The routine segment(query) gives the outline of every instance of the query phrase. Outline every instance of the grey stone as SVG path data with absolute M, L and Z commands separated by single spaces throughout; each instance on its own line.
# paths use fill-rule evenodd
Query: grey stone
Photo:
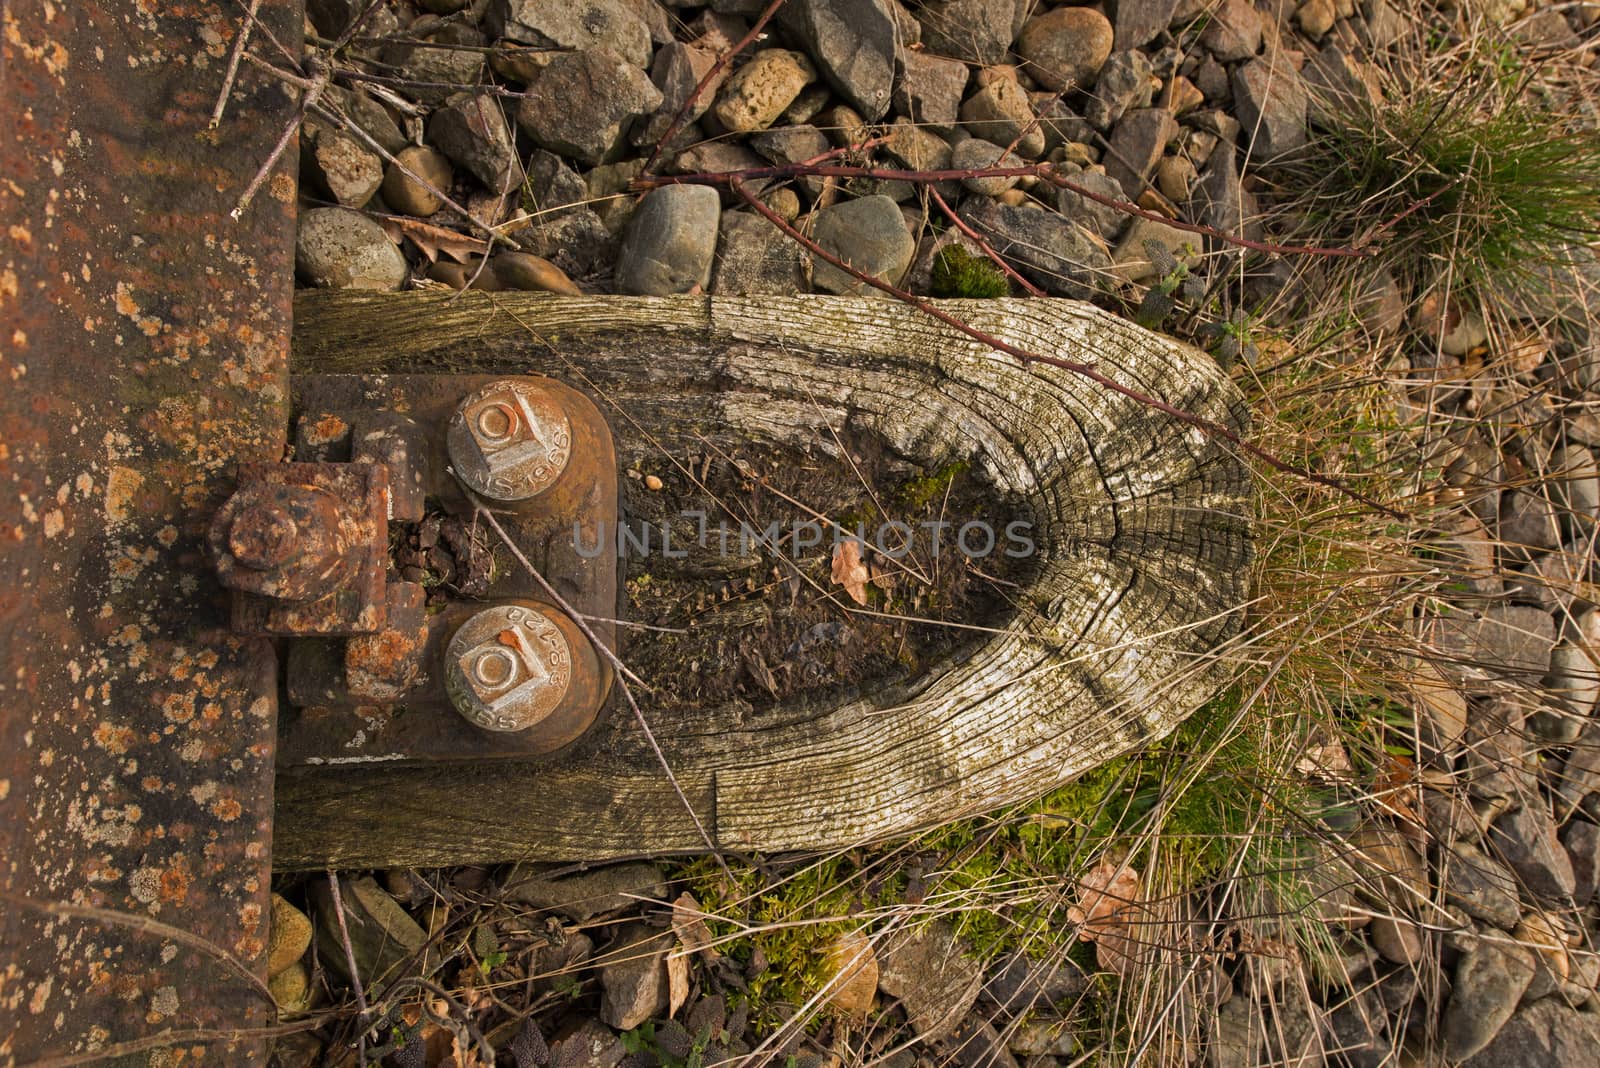
M 1557 450 L 1551 462 L 1548 478 L 1554 500 L 1569 512 L 1569 523 L 1576 533 L 1592 530 L 1594 522 L 1600 521 L 1600 469 L 1591 450 L 1579 445 L 1569 444 Z
M 379 224 L 363 214 L 339 207 L 324 207 L 304 212 L 299 218 L 296 242 L 296 271 L 305 282 L 316 287 L 388 290 L 400 289 L 410 272 L 407 261 Z
M 1118 51 L 1138 48 L 1148 43 L 1165 30 L 1172 21 L 1179 0 L 1113 0 L 1110 7 L 1114 15 L 1114 46 Z
M 1323 1017 L 1327 1035 L 1324 1045 L 1329 1052 L 1338 1050 L 1338 1062 L 1354 1068 L 1382 1068 L 1393 1063 L 1394 1054 L 1389 1017 L 1383 1004 L 1365 991 L 1339 1000 Z M 1408 969 L 1399 969 L 1380 986 L 1380 995 L 1393 987 L 1393 979 L 1411 976 Z M 1403 1010 L 1394 1012 L 1396 1016 L 1403 1015 Z
M 624 863 L 557 878 L 549 878 L 529 866 L 518 866 L 505 879 L 505 896 L 508 900 L 559 913 L 574 921 L 583 922 L 599 916 L 635 907 L 643 900 L 663 900 L 668 889 L 660 869 L 649 863 Z
M 1440 663 L 1447 670 L 1471 675 L 1473 671 L 1537 682 L 1545 676 L 1555 639 L 1554 622 L 1548 613 L 1526 606 L 1503 606 L 1495 605 L 1478 615 L 1459 613 L 1431 620 L 1424 637 L 1455 663 Z
M 967 955 L 950 925 L 937 921 L 924 929 L 899 931 L 884 941 L 878 950 L 879 988 L 886 994 L 900 999 L 912 1029 L 923 1041 L 933 1041 L 948 1035 L 966 1016 L 976 1000 L 982 984 L 981 968 Z
M 1209 12 L 1209 20 L 1200 37 L 1200 44 L 1218 60 L 1225 63 L 1246 59 L 1255 55 L 1261 45 L 1263 29 L 1261 17 L 1249 0 L 1223 0 Z
M 1575 906 L 1582 908 L 1600 896 L 1600 826 L 1580 819 L 1575 819 L 1566 826 L 1561 836 L 1562 843 L 1568 854 L 1574 872 L 1575 888 L 1573 894 Z
M 1208 55 L 1196 71 L 1192 80 L 1207 102 L 1217 105 L 1225 104 L 1232 98 L 1231 83 L 1226 68 L 1212 57 Z
M 340 929 L 328 879 L 314 881 L 308 894 L 317 925 L 316 940 L 318 957 L 329 970 L 349 981 L 351 957 L 362 981 L 376 986 L 399 975 L 419 952 L 428 938 L 421 927 L 371 876 L 340 881 L 340 897 L 345 920 L 344 931 Z M 348 932 L 349 951 L 344 941 Z M 321 211 L 341 211 L 330 207 Z
M 1361 113 L 1361 109 L 1374 107 L 1382 101 L 1365 67 L 1336 42 L 1330 42 L 1319 51 L 1310 54 L 1301 74 L 1307 93 L 1309 120 L 1319 125 L 1326 125 L 1339 118 Z
M 1543 682 L 1552 695 L 1566 702 L 1570 709 L 1542 709 L 1531 718 L 1530 726 L 1546 740 L 1561 744 L 1569 744 L 1575 740 L 1582 725 L 1590 718 L 1600 697 L 1600 667 L 1587 642 L 1564 640 L 1552 650 L 1549 673 Z M 1560 720 L 1560 725 L 1540 721 L 1542 717 L 1554 717 Z
M 835 204 L 818 212 L 815 218 L 813 236 L 818 245 L 862 272 L 892 284 L 897 283 L 905 272 L 915 252 L 915 242 L 896 203 L 887 196 L 875 195 Z M 869 296 L 881 293 L 819 257 L 813 257 L 813 283 L 818 288 L 835 294 Z
M 1152 100 L 1151 65 L 1145 53 L 1136 51 L 1116 51 L 1107 60 L 1100 70 L 1093 93 L 1085 105 L 1085 117 L 1097 130 L 1108 130 L 1131 108 L 1148 107 Z
M 1444 1014 L 1442 1029 L 1446 1056 L 1453 1061 L 1465 1060 L 1484 1049 L 1511 1017 L 1534 975 L 1534 962 L 1530 951 L 1517 945 L 1479 940 L 1463 954 L 1454 971 L 1454 984 Z
M 652 44 L 658 47 L 673 41 L 672 17 L 657 0 L 623 0 L 624 4 L 645 24 L 649 32 Z
M 523 172 L 498 102 L 492 98 L 463 93 L 452 97 L 431 116 L 427 128 L 427 140 L 493 192 L 509 191 L 522 181 Z
M 716 55 L 708 50 L 689 44 L 674 41 L 663 46 L 656 52 L 651 69 L 651 82 L 661 94 L 661 102 L 657 109 L 645 119 L 634 124 L 630 140 L 635 146 L 654 146 L 667 132 L 701 81 L 715 65 Z M 728 72 L 726 65 L 686 110 L 675 141 L 710 108 Z
M 957 1068 L 1017 1068 L 1017 1062 L 1007 1045 L 991 1023 L 980 1018 L 968 1018 L 960 1023 L 954 1031 L 939 1042 L 938 1048 L 947 1054 L 941 1061 Z
M 1296 993 L 1292 987 L 1285 991 L 1285 996 L 1274 1005 L 1273 1021 L 1268 1030 L 1269 1063 L 1287 1068 L 1323 1068 L 1326 1062 L 1321 1045 L 1318 1025 L 1320 1013 L 1316 1007 L 1308 1003 L 1303 994 Z
M 1015 265 L 1022 274 L 1050 294 L 1085 299 L 1096 292 L 1096 278 L 1109 267 L 1109 258 L 1104 247 L 1091 238 L 1085 231 L 1056 212 L 1029 204 L 1015 206 L 979 199 L 975 204 L 963 204 L 960 213 L 965 221 L 981 234 L 997 253 Z
M 828 151 L 830 146 L 826 136 L 814 126 L 802 124 L 773 128 L 756 134 L 750 138 L 750 145 L 756 153 L 775 166 L 802 162 L 816 157 Z M 825 186 L 825 179 L 818 176 L 802 176 L 796 180 L 811 199 L 817 197 Z
M 1131 221 L 1122 239 L 1112 254 L 1112 272 L 1129 282 L 1149 282 L 1160 277 L 1161 268 L 1157 259 L 1153 258 L 1148 246 L 1152 242 L 1164 250 L 1178 263 L 1193 267 L 1199 264 L 1204 242 L 1200 236 L 1167 224 L 1138 216 Z
M 1052 91 L 1085 90 L 1091 87 L 1112 50 L 1113 32 L 1110 22 L 1096 9 L 1084 7 L 1058 7 L 1038 15 L 1025 23 L 1016 41 L 1016 51 L 1026 62 L 1025 70 L 1041 85 Z
M 765 219 L 750 212 L 723 212 L 719 228 L 720 233 L 710 289 L 713 294 L 732 296 L 765 295 L 789 295 L 804 291 L 803 249 Z
M 519 43 L 573 50 L 608 48 L 633 66 L 642 69 L 651 65 L 651 29 L 626 0 L 492 0 L 487 10 L 487 24 L 491 33 Z
M 1576 1011 L 1553 998 L 1531 1003 L 1511 1017 L 1488 1044 L 1475 1056 L 1464 1062 L 1461 1068 L 1508 1068 L 1525 1066 L 1543 1068 L 1588 1068 L 1595 1063 L 1596 1050 L 1600 1047 L 1600 1018 L 1593 1013 Z
M 743 132 L 765 129 L 783 113 L 806 86 L 816 79 L 816 71 L 808 58 L 802 53 L 784 49 L 770 48 L 759 51 L 724 84 L 713 111 L 715 118 L 730 131 Z
M 1558 510 L 1544 493 L 1534 486 L 1508 489 L 1502 497 L 1498 536 L 1504 542 L 1512 546 L 1546 550 L 1555 548 L 1560 544 L 1561 530 Z
M 1021 156 L 1032 159 L 1042 154 L 1045 142 L 1044 134 L 1033 121 L 1035 117 L 1028 95 L 1014 79 L 1000 75 L 992 78 L 969 97 L 960 107 L 959 116 L 962 126 L 973 135 L 1004 146 L 1015 146 L 1014 150 Z
M 391 155 L 396 154 L 409 142 L 386 108 L 364 92 L 329 84 L 324 90 L 321 102 L 343 116 Z M 352 133 L 364 146 L 368 143 L 357 135 Z
M 1258 219 L 1259 211 L 1254 194 L 1242 188 L 1233 145 L 1223 142 L 1211 153 L 1198 181 L 1192 189 L 1185 217 L 1224 233 L 1254 238 L 1261 236 L 1261 225 Z M 1207 243 L 1210 251 L 1219 252 L 1232 247 L 1212 237 Z
M 676 174 L 703 173 L 713 174 L 762 167 L 766 162 L 745 144 L 731 141 L 718 140 L 698 143 L 678 154 L 668 169 Z M 770 183 L 751 181 L 744 184 L 751 192 L 760 196 Z M 724 202 L 728 204 L 743 203 L 731 190 L 724 193 Z
M 1003 62 L 1031 6 L 1030 0 L 929 0 L 920 7 L 919 20 L 923 29 L 923 42 L 927 51 L 977 64 L 990 65 Z
M 519 127 L 539 146 L 592 165 L 609 162 L 621 154 L 624 133 L 631 122 L 654 111 L 662 102 L 662 95 L 644 72 L 607 47 L 559 55 L 546 66 L 518 106 Z
M 827 82 L 868 120 L 875 121 L 889 111 L 894 80 L 898 30 L 887 0 L 789 0 L 779 11 L 780 22 L 805 45 L 808 53 Z
M 672 946 L 672 936 L 641 923 L 632 923 L 621 928 L 598 961 L 602 996 L 599 1017 L 604 1023 L 618 1030 L 631 1030 L 662 1011 L 667 1007 L 668 987 L 665 959 Z
M 353 137 L 341 130 L 309 121 L 301 126 L 301 169 L 339 205 L 351 208 L 361 208 L 370 200 L 383 182 L 383 165 L 379 156 L 365 148 Z
M 672 185 L 656 188 L 645 195 L 631 219 L 617 260 L 615 284 L 620 293 L 658 296 L 704 291 L 710 284 L 721 206 L 717 191 L 707 186 Z
M 1513 930 L 1520 916 L 1516 879 L 1508 869 L 1470 844 L 1458 843 L 1441 851 L 1439 862 L 1441 882 L 1446 901 L 1462 909 L 1472 917 L 1506 931 Z
M 1136 198 L 1145 188 L 1147 179 L 1166 146 L 1176 135 L 1178 127 L 1170 112 L 1163 108 L 1143 108 L 1130 111 L 1123 116 L 1114 129 L 1104 161 L 1107 173 L 1115 179 L 1129 195 Z
M 1089 142 L 1093 137 L 1093 129 L 1086 120 L 1072 109 L 1059 94 L 1047 93 L 1029 93 L 1030 102 L 1045 135 L 1045 152 L 1050 153 L 1070 142 Z
M 1460 843 L 1471 845 L 1481 837 L 1482 830 L 1469 803 L 1453 786 L 1441 789 L 1424 788 L 1422 794 L 1424 823 L 1431 835 L 1445 847 Z
M 1307 143 L 1307 120 L 1308 100 L 1303 81 L 1294 67 L 1281 57 L 1261 57 L 1244 64 L 1233 72 L 1232 83 L 1236 115 L 1242 125 L 1252 158 L 1258 161 L 1270 161 L 1298 151 Z
M 384 49 L 384 62 L 401 69 L 405 78 L 417 84 L 406 87 L 405 94 L 424 104 L 437 105 L 456 92 L 469 91 L 481 83 L 486 59 L 484 53 L 461 48 L 435 48 L 406 44 L 393 44 Z M 422 39 L 441 45 L 483 46 L 487 41 L 478 30 L 461 22 L 449 22 L 426 34 Z M 408 35 L 419 37 L 422 31 L 414 24 Z
M 964 62 L 907 50 L 900 57 L 900 76 L 893 89 L 893 105 L 896 111 L 918 124 L 943 134 L 952 133 L 957 123 L 959 107 L 969 79 L 969 69 Z
M 981 992 L 984 1002 L 1005 1013 L 1016 1016 L 1042 1009 L 1046 1010 L 1064 1007 L 1063 1003 L 1080 995 L 1088 988 L 1088 979 L 1080 967 L 1065 956 L 1044 960 L 1036 960 L 1021 952 L 1014 952 L 994 967 Z
M 573 1032 L 550 1042 L 551 1063 L 566 1068 L 616 1068 L 628 1054 L 620 1037 L 596 1019 L 586 1017 Z
M 959 142 L 950 152 L 950 165 L 953 170 L 1024 167 L 1025 162 L 999 145 L 975 137 Z M 994 177 L 969 177 L 961 179 L 961 184 L 972 192 L 988 196 L 996 196 L 1017 185 L 1018 178 L 1014 176 L 998 176 Z
M 1487 841 L 1512 869 L 1529 892 L 1539 897 L 1559 901 L 1570 897 L 1576 889 L 1576 878 L 1570 858 L 1558 839 L 1555 821 L 1549 807 L 1541 798 L 1532 797 L 1501 816 L 1489 827 Z
M 1267 1025 L 1263 1018 L 1260 1003 L 1253 997 L 1238 996 L 1221 1005 L 1212 1019 L 1212 1041 L 1208 1050 L 1208 1064 L 1214 1068 L 1254 1068 L 1263 1063 L 1264 1041 Z

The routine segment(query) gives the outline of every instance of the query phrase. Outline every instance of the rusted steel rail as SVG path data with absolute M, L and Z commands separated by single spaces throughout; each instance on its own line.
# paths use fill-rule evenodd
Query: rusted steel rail
M 281 87 L 242 70 L 221 128 L 207 128 L 246 5 L 206 0 L 177 5 L 122 0 L 0 3 L 0 497 L 0 1064 L 113 1052 L 127 1043 L 172 1045 L 166 1061 L 248 1064 L 260 1058 L 274 1009 L 247 973 L 265 971 L 277 682 L 272 646 L 230 632 L 226 601 L 202 559 L 206 523 L 230 490 L 238 462 L 280 460 L 284 449 L 295 183 L 291 150 L 239 221 L 228 214 L 294 112 Z M 264 0 L 258 31 L 293 42 L 302 22 L 299 0 Z

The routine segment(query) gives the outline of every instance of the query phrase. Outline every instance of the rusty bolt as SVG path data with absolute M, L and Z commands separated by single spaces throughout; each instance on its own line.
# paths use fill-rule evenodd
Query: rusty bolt
M 548 391 L 528 382 L 502 380 L 480 389 L 463 400 L 449 422 L 447 445 L 451 464 L 464 484 L 475 493 L 500 501 L 524 501 L 543 493 L 561 476 L 571 456 L 572 436 L 570 421 L 557 400 Z
M 556 709 L 566 695 L 573 678 L 573 655 L 565 635 L 542 607 L 514 604 L 490 607 L 469 618 L 452 637 L 445 652 L 445 684 L 453 705 L 464 717 L 482 729 L 504 732 L 522 731 L 534 726 Z
M 285 564 L 299 548 L 299 529 L 288 508 L 268 502 L 256 502 L 239 511 L 233 518 L 228 535 L 229 550 L 242 566 L 254 570 L 263 571 Z
M 208 536 L 221 583 L 229 588 L 291 602 L 310 601 L 328 595 L 347 579 L 356 561 L 353 550 L 358 534 L 357 525 L 333 494 L 314 486 L 253 482 L 242 485 L 216 514 Z

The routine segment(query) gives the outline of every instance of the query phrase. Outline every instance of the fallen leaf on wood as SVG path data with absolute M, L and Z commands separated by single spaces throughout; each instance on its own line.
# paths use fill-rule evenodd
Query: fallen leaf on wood
M 1139 962 L 1141 938 L 1135 928 L 1145 917 L 1140 873 L 1130 865 L 1107 860 L 1098 864 L 1078 882 L 1078 903 L 1068 908 L 1068 919 L 1079 927 L 1078 935 L 1082 940 L 1096 943 L 1098 960 L 1101 966 L 1126 977 Z
M 846 593 L 859 605 L 867 605 L 865 586 L 871 575 L 860 556 L 860 543 L 853 539 L 847 539 L 836 543 L 832 562 L 831 581 L 844 587 Z
M 485 255 L 489 249 L 489 242 L 418 220 L 403 217 L 385 216 L 378 219 L 390 238 L 398 243 L 403 238 L 409 239 L 431 262 L 436 262 L 442 253 L 463 264 L 473 255 Z

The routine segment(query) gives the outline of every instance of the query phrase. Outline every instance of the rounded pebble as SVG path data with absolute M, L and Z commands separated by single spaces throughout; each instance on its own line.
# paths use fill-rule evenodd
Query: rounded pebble
M 376 221 L 355 211 L 336 207 L 324 207 L 305 212 L 300 218 L 296 242 L 296 271 L 308 284 L 318 287 L 381 290 L 395 290 L 401 288 L 409 274 L 409 267 L 403 255 Z
M 425 145 L 413 145 L 401 151 L 388 166 L 382 185 L 384 201 L 396 212 L 417 217 L 427 217 L 438 211 L 443 204 L 441 193 L 449 191 L 455 175 L 449 159 L 437 150 Z M 427 183 L 417 181 L 402 170 L 402 165 Z

